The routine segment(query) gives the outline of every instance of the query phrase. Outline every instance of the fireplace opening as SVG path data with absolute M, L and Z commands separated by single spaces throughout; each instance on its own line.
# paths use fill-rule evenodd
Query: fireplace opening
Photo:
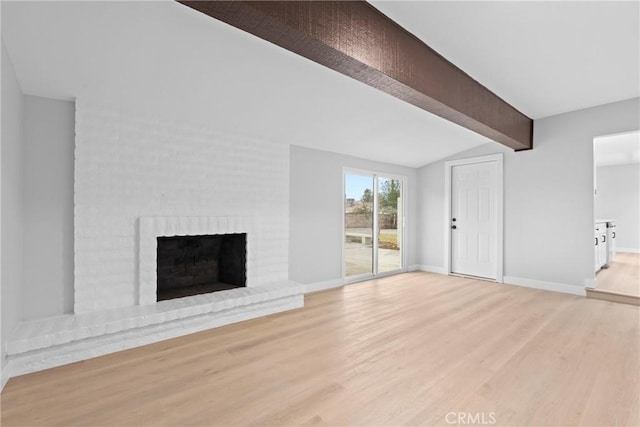
M 225 290 L 246 286 L 246 233 L 233 234 L 157 237 L 157 301 L 179 298 Z

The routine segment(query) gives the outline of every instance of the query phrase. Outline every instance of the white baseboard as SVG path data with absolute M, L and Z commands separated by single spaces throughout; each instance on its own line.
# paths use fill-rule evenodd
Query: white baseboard
M 326 281 L 306 284 L 303 284 L 304 294 L 308 293 L 331 289 L 341 287 L 351 283 L 358 283 L 356 282 L 352 282 L 348 283 L 341 279 L 335 279 Z M 444 268 L 438 267 L 428 266 L 415 264 L 408 267 L 406 272 L 423 271 L 444 274 Z M 371 280 L 374 278 L 369 278 L 367 280 Z
M 428 272 L 447 275 L 447 273 L 445 268 L 443 267 L 427 265 L 418 265 L 418 270 L 426 272 Z
M 580 286 L 571 285 L 530 279 L 507 276 L 503 276 L 503 283 L 513 285 L 544 290 L 570 294 L 581 296 L 586 296 L 586 292 L 584 287 Z
M 341 279 L 330 280 L 326 281 L 313 283 L 309 284 L 303 284 L 305 294 L 307 293 L 320 291 L 334 288 L 341 287 L 345 285 L 344 281 Z
M 2 370 L 0 377 L 0 393 L 2 392 L 6 384 L 10 378 L 11 376 L 11 362 L 8 362 L 4 368 Z
M 616 248 L 617 253 L 618 252 L 631 253 L 640 253 L 640 249 L 636 248 Z

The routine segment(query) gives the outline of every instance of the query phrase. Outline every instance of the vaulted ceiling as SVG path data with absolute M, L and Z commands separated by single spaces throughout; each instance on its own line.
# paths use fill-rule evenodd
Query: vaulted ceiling
M 477 80 L 530 117 L 536 119 L 640 96 L 640 2 L 636 1 L 468 1 L 464 2 L 430 1 L 423 2 L 389 1 L 373 1 L 374 6 L 428 44 Z
M 2 39 L 15 66 L 21 87 L 26 94 L 71 100 L 80 97 L 118 105 L 173 120 L 186 120 L 215 127 L 222 132 L 267 139 L 415 167 L 485 143 L 490 140 L 356 81 L 172 1 L 157 2 L 2 2 Z M 558 2 L 374 2 L 375 6 L 520 111 L 535 118 L 639 96 L 640 32 L 638 2 Z

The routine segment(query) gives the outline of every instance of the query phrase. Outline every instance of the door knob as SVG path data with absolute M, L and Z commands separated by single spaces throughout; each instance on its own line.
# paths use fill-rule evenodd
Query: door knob
M 452 225 L 451 228 L 451 229 L 455 229 L 453 230 L 457 229 L 457 226 L 456 225 Z

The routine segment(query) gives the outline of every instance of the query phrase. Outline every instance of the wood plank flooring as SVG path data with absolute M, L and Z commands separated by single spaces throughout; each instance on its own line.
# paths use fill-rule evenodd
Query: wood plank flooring
M 609 268 L 601 270 L 596 274 L 596 289 L 602 291 L 610 291 L 626 295 L 640 297 L 640 254 L 630 253 L 617 253 L 613 260 L 609 265 Z
M 173 426 L 294 425 L 322 426 L 445 425 L 491 423 L 504 426 L 638 426 L 640 422 L 640 311 L 639 307 L 482 281 L 417 272 L 399 275 L 309 295 L 304 308 L 220 328 L 12 379 L 1 396 L 2 426 L 68 425 Z

